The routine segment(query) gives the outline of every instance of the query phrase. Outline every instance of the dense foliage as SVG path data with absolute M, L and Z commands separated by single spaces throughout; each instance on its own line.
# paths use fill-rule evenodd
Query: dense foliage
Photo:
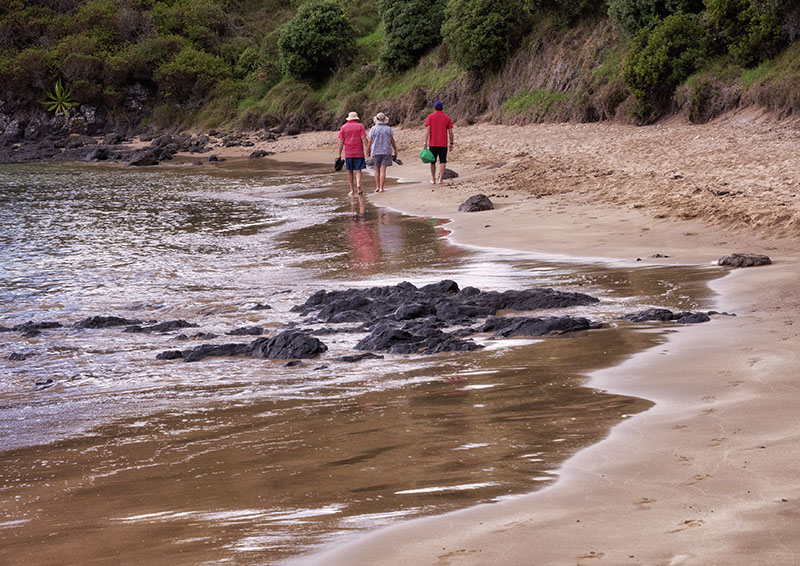
M 444 10 L 447 0 L 381 0 L 379 6 L 384 28 L 385 37 L 379 56 L 381 67 L 390 71 L 400 71 L 410 68 L 418 63 L 420 56 L 433 47 L 439 45 L 442 39 L 441 28 L 444 21 Z
M 445 12 L 445 22 L 442 29 L 443 35 L 449 45 L 454 61 L 466 69 L 471 70 L 497 69 L 507 59 L 513 47 L 520 26 L 524 21 L 525 14 L 524 3 L 520 0 L 512 0 L 505 2 L 494 0 L 448 0 Z
M 417 120 L 437 98 L 467 118 L 594 119 L 633 116 L 636 121 L 654 119 L 677 102 L 683 84 L 691 91 L 683 97 L 698 115 L 710 115 L 706 108 L 726 108 L 713 98 L 732 90 L 728 100 L 738 101 L 744 88 L 760 89 L 750 100 L 767 100 L 770 107 L 800 105 L 793 86 L 800 81 L 793 42 L 800 36 L 800 3 L 793 0 L 395 0 L 0 0 L 0 134 L 13 117 L 57 112 L 71 116 L 87 107 L 110 124 L 179 123 L 254 128 L 278 124 L 299 128 L 330 127 L 352 108 L 365 113 L 395 105 L 392 115 Z
M 701 67 L 707 51 L 705 32 L 696 15 L 679 13 L 667 17 L 654 27 L 653 31 L 641 30 L 634 39 L 624 71 L 624 78 L 637 100 L 637 113 L 643 117 L 664 103 L 672 94 L 676 86 Z
M 337 63 L 343 60 L 352 49 L 353 32 L 340 5 L 332 0 L 312 0 L 300 6 L 295 17 L 282 28 L 278 45 L 282 70 L 286 75 L 301 78 L 320 80 L 331 74 Z

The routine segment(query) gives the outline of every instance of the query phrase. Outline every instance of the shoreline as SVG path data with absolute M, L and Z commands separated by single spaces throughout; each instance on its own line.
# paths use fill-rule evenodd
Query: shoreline
M 636 206 L 643 197 L 635 182 L 654 178 L 647 172 L 615 187 L 616 194 L 594 198 L 584 190 L 564 190 L 557 180 L 529 178 L 530 185 L 497 189 L 496 179 L 508 173 L 505 168 L 461 167 L 456 157 L 450 161 L 463 176 L 444 185 L 429 186 L 425 167 L 403 151 L 402 176 L 424 182 L 401 184 L 378 196 L 365 189 L 373 203 L 414 215 L 452 219 L 450 237 L 460 244 L 503 248 L 629 264 L 633 267 L 657 264 L 708 264 L 731 252 L 750 252 L 771 255 L 774 265 L 733 271 L 712 283 L 719 309 L 738 314 L 672 333 L 665 345 L 637 354 L 621 365 L 588 374 L 587 386 L 654 400 L 656 406 L 615 426 L 606 439 L 575 454 L 560 468 L 558 481 L 542 490 L 507 501 L 416 520 L 373 532 L 338 547 L 288 561 L 292 564 L 393 564 L 519 565 L 536 558 L 536 564 L 596 563 L 629 564 L 794 564 L 800 545 L 794 534 L 800 493 L 792 474 L 799 450 L 792 443 L 799 404 L 793 397 L 799 335 L 792 325 L 800 310 L 793 288 L 800 274 L 794 226 L 797 204 L 792 199 L 769 211 L 778 189 L 762 198 L 759 220 L 746 229 L 733 213 L 723 220 L 682 214 L 681 208 L 659 215 L 650 204 Z M 752 135 L 765 137 L 757 150 L 788 160 L 781 141 L 798 135 L 790 128 L 771 138 L 772 125 Z M 471 214 L 455 212 L 461 201 L 489 186 L 496 210 Z M 328 148 L 323 144 L 301 153 L 281 153 L 273 158 L 325 162 Z M 715 167 L 695 174 L 716 176 L 719 186 L 736 187 L 738 170 Z M 711 127 L 677 125 L 699 138 L 731 127 L 730 136 L 741 126 L 721 124 Z M 756 168 L 746 180 L 757 188 L 773 185 L 773 169 Z M 565 167 L 563 177 L 580 187 L 582 172 Z M 683 164 L 701 159 L 682 148 L 674 157 Z M 637 139 L 659 133 L 654 126 L 630 131 Z M 414 136 L 418 131 L 403 131 L 397 136 L 402 148 Z M 792 191 L 792 167 L 777 184 Z M 764 236 L 770 219 L 777 220 L 774 238 Z M 560 126 L 569 140 L 575 125 Z M 559 126 L 542 126 L 552 138 Z M 759 191 L 744 197 L 759 200 Z M 652 259 L 657 252 L 669 258 Z M 658 206 L 669 206 L 667 197 Z M 788 192 L 781 199 L 796 198 Z

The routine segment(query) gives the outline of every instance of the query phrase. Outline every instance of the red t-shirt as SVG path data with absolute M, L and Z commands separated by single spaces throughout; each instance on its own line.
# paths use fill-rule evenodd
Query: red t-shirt
M 353 158 L 354 157 L 365 157 L 362 140 L 367 134 L 364 126 L 359 122 L 354 120 L 346 122 L 340 129 L 339 137 L 344 143 L 345 157 Z
M 429 145 L 436 147 L 448 147 L 448 139 L 447 130 L 453 129 L 453 124 L 451 118 L 442 111 L 438 110 L 433 113 L 429 114 L 426 119 L 425 125 L 430 127 L 431 132 L 430 136 Z

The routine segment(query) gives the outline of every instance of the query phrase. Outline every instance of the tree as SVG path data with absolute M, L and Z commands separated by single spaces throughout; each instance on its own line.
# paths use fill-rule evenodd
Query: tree
M 393 71 L 405 70 L 416 64 L 420 56 L 442 41 L 441 29 L 444 19 L 446 0 L 382 0 L 379 5 L 385 32 L 385 40 L 379 55 L 381 67 Z
M 527 14 L 525 8 L 526 4 L 521 0 L 510 0 L 506 2 L 495 0 L 448 0 L 445 12 L 445 22 L 442 28 L 444 38 L 448 44 L 454 61 L 465 69 L 472 70 L 482 70 L 498 68 L 507 59 L 516 43 Z
M 333 0 L 312 0 L 300 6 L 294 18 L 281 29 L 278 45 L 281 68 L 286 75 L 298 78 L 319 80 L 330 74 L 337 64 L 352 50 L 354 33 L 345 16 L 341 6 Z
M 637 113 L 641 119 L 660 109 L 674 92 L 675 87 L 684 81 L 702 65 L 707 52 L 707 36 L 696 15 L 679 13 L 668 17 L 651 30 L 643 28 L 634 38 L 629 55 L 624 67 L 623 78 L 628 85 L 638 102 Z
M 608 12 L 612 19 L 628 34 L 632 36 L 642 29 L 654 27 L 660 20 L 670 15 L 678 13 L 700 13 L 704 7 L 703 0 L 608 0 L 609 8 Z
M 783 28 L 783 9 L 782 2 L 774 0 L 706 0 L 708 21 L 714 38 L 719 48 L 726 51 L 740 64 L 747 67 L 756 65 L 765 59 L 775 55 L 786 45 L 788 38 Z

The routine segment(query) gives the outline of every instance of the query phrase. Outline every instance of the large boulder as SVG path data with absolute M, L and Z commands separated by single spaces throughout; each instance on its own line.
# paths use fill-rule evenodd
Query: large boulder
M 461 212 L 474 212 L 490 210 L 494 209 L 494 206 L 490 199 L 484 194 L 479 194 L 470 197 L 463 203 L 459 206 L 458 210 Z
M 259 339 L 250 344 L 250 352 L 253 357 L 276 359 L 303 359 L 312 358 L 328 350 L 327 346 L 314 336 L 308 333 L 300 331 L 289 330 L 283 332 L 272 338 L 265 338 Z
M 728 266 L 738 268 L 767 265 L 772 264 L 771 260 L 768 256 L 764 255 L 745 253 L 733 253 L 719 259 L 717 263 L 721 266 Z

